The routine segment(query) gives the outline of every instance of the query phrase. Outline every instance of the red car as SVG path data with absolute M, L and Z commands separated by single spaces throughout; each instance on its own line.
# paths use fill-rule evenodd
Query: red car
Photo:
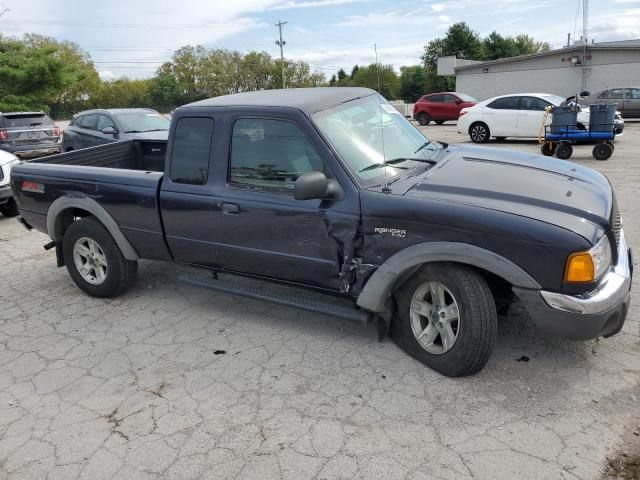
M 465 93 L 449 92 L 427 94 L 422 97 L 414 104 L 413 117 L 420 125 L 425 126 L 429 124 L 432 120 L 439 124 L 441 124 L 448 120 L 458 120 L 461 109 L 474 106 L 479 101 Z

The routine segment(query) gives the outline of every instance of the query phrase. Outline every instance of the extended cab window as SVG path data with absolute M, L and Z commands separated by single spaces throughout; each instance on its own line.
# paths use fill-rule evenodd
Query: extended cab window
M 197 185 L 202 185 L 207 182 L 209 162 L 214 121 L 210 118 L 194 118 L 186 117 L 178 120 L 173 139 L 170 174 L 172 182 Z
M 487 105 L 488 108 L 497 109 L 513 110 L 517 110 L 519 103 L 519 97 L 502 97 L 504 98 L 499 98 Z
M 301 174 L 312 171 L 324 171 L 323 162 L 305 135 L 297 125 L 287 121 L 270 119 L 252 118 L 250 119 L 238 119 L 234 124 L 232 137 L 229 180 L 231 184 L 250 187 L 292 191 L 296 180 Z

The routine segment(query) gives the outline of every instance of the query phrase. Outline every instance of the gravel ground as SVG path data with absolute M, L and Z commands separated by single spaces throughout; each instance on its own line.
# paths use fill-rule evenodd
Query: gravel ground
M 500 318 L 497 348 L 485 369 L 473 378 L 445 379 L 404 354 L 389 340 L 378 344 L 376 328 L 343 323 L 335 319 L 177 284 L 175 266 L 143 261 L 135 288 L 116 300 L 89 299 L 73 285 L 65 269 L 56 269 L 54 255 L 41 249 L 46 236 L 22 229 L 13 219 L 0 219 L 0 479 L 186 479 L 207 478 L 520 479 L 596 479 L 620 452 L 633 455 L 625 441 L 640 425 L 639 375 L 640 371 L 639 308 L 634 302 L 622 334 L 601 341 L 573 342 L 542 335 L 517 305 L 509 316 Z M 615 156 L 607 162 L 592 161 L 589 147 L 578 147 L 574 160 L 606 173 L 616 188 L 629 243 L 640 252 L 640 177 L 637 166 L 640 143 L 640 124 L 629 124 L 626 134 L 618 140 Z M 430 138 L 451 142 L 467 141 L 451 124 L 423 128 Z M 536 152 L 536 144 L 507 142 L 496 146 Z

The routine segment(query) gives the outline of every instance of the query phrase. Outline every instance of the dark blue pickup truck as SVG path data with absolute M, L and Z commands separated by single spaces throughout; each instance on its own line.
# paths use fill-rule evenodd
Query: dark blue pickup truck
M 459 377 L 477 372 L 486 364 L 496 339 L 497 310 L 506 309 L 516 295 L 542 331 L 581 340 L 615 334 L 622 328 L 630 302 L 631 263 L 614 194 L 606 176 L 576 164 L 529 154 L 479 147 L 459 147 L 429 141 L 375 91 L 358 88 L 318 88 L 244 93 L 202 101 L 179 108 L 172 119 L 168 142 L 133 140 L 58 155 L 13 167 L 12 184 L 24 226 L 48 233 L 60 267 L 65 265 L 76 284 L 90 296 L 109 297 L 122 293 L 134 282 L 138 259 L 170 260 L 213 272 L 183 277 L 190 284 L 324 312 L 362 322 L 377 321 L 382 335 L 388 331 L 402 349 L 443 374 Z M 245 281 L 218 280 L 218 273 L 246 276 L 316 291 L 299 295 Z

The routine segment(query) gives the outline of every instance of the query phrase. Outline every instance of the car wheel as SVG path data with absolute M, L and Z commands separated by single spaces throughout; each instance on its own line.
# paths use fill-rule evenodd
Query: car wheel
M 456 377 L 474 374 L 482 369 L 490 357 L 497 334 L 497 317 L 494 299 L 484 278 L 469 267 L 445 263 L 438 263 L 425 266 L 405 282 L 395 295 L 397 309 L 391 325 L 391 337 L 406 352 L 431 368 L 447 376 Z
M 428 126 L 431 120 L 430 117 L 427 113 L 423 112 L 417 116 L 417 119 L 418 123 L 422 126 Z
M 547 156 L 552 156 L 554 155 L 556 146 L 553 142 L 544 142 L 541 147 L 541 151 L 542 155 Z
M 555 153 L 556 157 L 564 160 L 569 159 L 572 155 L 573 149 L 571 145 L 567 143 L 560 143 L 556 148 Z
M 612 145 L 608 143 L 600 143 L 593 147 L 593 156 L 595 159 L 603 161 L 608 159 L 612 156 L 614 149 Z
M 443 120 L 438 120 L 434 122 L 438 125 L 440 125 L 444 124 L 445 121 Z
M 9 200 L 0 206 L 0 212 L 3 216 L 8 217 L 16 217 L 19 213 L 17 205 L 13 198 L 9 198 Z
M 133 284 L 137 271 L 137 262 L 127 260 L 122 253 L 116 242 L 104 226 L 93 217 L 87 217 L 72 223 L 64 234 L 63 243 L 63 253 L 66 266 L 71 277 L 79 288 L 89 295 L 96 297 L 114 297 L 124 292 Z
M 481 122 L 477 122 L 472 124 L 469 130 L 471 140 L 475 143 L 486 143 L 490 138 L 490 132 L 489 128 L 485 123 Z

